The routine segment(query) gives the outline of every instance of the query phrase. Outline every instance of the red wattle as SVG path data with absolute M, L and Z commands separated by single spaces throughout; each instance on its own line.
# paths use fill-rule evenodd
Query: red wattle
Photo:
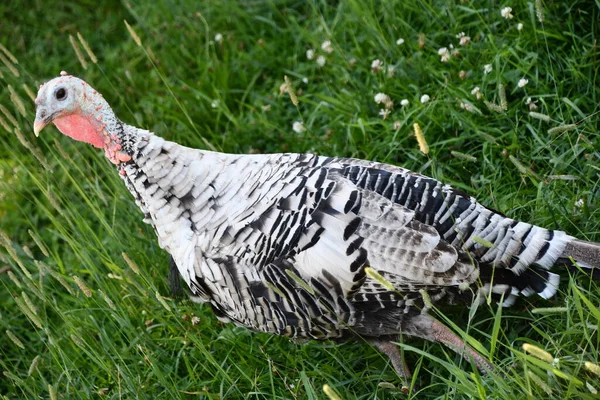
M 98 148 L 103 148 L 105 146 L 101 132 L 94 125 L 90 119 L 79 114 L 73 114 L 62 117 L 56 118 L 53 122 L 62 133 L 78 141 L 81 141 L 89 143 Z

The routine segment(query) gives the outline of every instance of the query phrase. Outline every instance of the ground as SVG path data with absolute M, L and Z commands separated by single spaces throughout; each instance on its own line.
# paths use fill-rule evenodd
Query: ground
M 598 122 L 600 5 L 596 2 L 392 1 L 293 2 L 165 1 L 148 2 L 65 2 L 51 7 L 40 1 L 2 3 L 0 33 L 0 208 L 0 370 L 0 393 L 7 398 L 253 398 L 326 398 L 332 391 L 344 399 L 425 398 L 592 398 L 600 388 L 593 364 L 599 364 L 599 286 L 580 273 L 563 273 L 561 290 L 553 300 L 523 299 L 508 310 L 487 303 L 475 309 L 458 308 L 432 312 L 464 336 L 499 368 L 483 377 L 452 351 L 423 341 L 407 340 L 401 345 L 413 367 L 419 390 L 401 395 L 401 383 L 386 359 L 368 344 L 297 343 L 219 323 L 208 308 L 170 298 L 166 280 L 169 262 L 111 165 L 98 150 L 60 135 L 55 128 L 47 128 L 37 140 L 32 133 L 36 87 L 64 70 L 83 78 L 101 92 L 122 120 L 188 146 L 238 153 L 293 151 L 365 158 L 403 166 L 446 182 L 477 196 L 481 202 L 510 216 L 590 240 L 600 241 Z M 540 348 L 526 352 L 523 343 Z

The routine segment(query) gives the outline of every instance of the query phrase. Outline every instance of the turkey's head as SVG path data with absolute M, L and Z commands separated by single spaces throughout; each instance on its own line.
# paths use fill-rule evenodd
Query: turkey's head
M 52 121 L 62 133 L 76 140 L 89 143 L 99 148 L 105 148 L 110 140 L 106 139 L 117 121 L 112 111 L 101 95 L 81 79 L 72 76 L 62 75 L 51 80 L 40 87 L 36 101 L 36 118 L 34 124 L 34 133 L 38 136 L 40 131 Z

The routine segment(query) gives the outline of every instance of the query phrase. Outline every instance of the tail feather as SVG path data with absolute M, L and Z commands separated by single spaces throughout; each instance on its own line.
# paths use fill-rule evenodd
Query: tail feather
M 587 268 L 593 268 L 597 269 L 600 268 L 600 243 L 590 242 L 575 239 L 567 243 L 560 258 L 567 259 L 572 258 L 580 267 Z

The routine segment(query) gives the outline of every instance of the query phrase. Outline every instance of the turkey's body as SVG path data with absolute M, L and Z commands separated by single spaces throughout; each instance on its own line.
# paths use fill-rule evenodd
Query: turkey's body
M 137 132 L 138 140 L 132 148 L 132 160 L 121 166 L 126 184 L 157 233 L 160 245 L 171 254 L 194 298 L 211 304 L 219 317 L 256 330 L 294 337 L 322 338 L 342 338 L 355 334 L 371 337 L 394 334 L 403 330 L 403 321 L 420 314 L 423 304 L 421 290 L 426 290 L 433 301 L 461 298 L 471 301 L 480 289 L 504 295 L 507 304 L 519 293 L 539 293 L 546 298 L 553 294 L 557 284 L 553 274 L 545 270 L 557 261 L 570 237 L 561 232 L 551 231 L 507 218 L 482 206 L 473 199 L 437 181 L 397 167 L 352 159 L 340 159 L 298 154 L 236 155 L 203 151 L 184 147 L 151 134 Z M 364 267 L 372 267 L 397 288 L 393 292 L 365 274 Z
M 283 335 L 294 338 L 339 339 L 363 336 L 389 356 L 400 377 L 411 375 L 394 345 L 390 344 L 401 332 L 442 343 L 462 352 L 482 370 L 492 369 L 491 364 L 443 325 L 425 313 L 425 296 L 433 303 L 469 302 L 494 295 L 506 307 L 519 295 L 538 294 L 546 299 L 556 292 L 559 276 L 549 271 L 552 266 L 571 262 L 570 257 L 586 268 L 600 266 L 600 245 L 576 239 L 560 231 L 552 231 L 508 218 L 477 203 L 475 199 L 433 179 L 390 165 L 353 159 L 296 154 L 234 155 L 191 149 L 163 139 L 147 131 L 123 124 L 114 114 L 105 100 L 85 82 L 72 76 L 60 76 L 39 89 L 34 130 L 36 134 L 52 121 L 65 135 L 104 149 L 106 157 L 115 164 L 149 223 L 155 227 L 160 246 L 170 253 L 194 300 L 210 303 L 220 318 L 259 331 Z

